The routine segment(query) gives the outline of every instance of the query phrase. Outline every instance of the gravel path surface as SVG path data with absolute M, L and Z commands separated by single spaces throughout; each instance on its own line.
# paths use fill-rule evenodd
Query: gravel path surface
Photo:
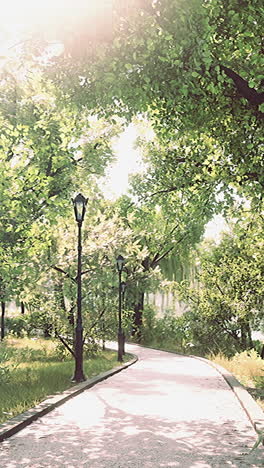
M 73 398 L 66 403 L 0 444 L 0 468 L 40 468 L 44 467 L 91 468 L 159 468 L 178 467 L 182 468 L 235 467 L 264 467 L 264 451 L 262 446 L 252 453 L 247 454 L 257 438 L 245 412 L 236 397 L 221 375 L 212 367 L 201 361 L 187 357 L 129 345 L 127 350 L 138 355 L 140 360 L 129 368 Z

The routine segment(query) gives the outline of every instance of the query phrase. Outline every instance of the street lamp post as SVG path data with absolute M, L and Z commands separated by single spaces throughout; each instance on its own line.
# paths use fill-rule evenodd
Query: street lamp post
M 82 263 L 82 239 L 81 232 L 82 224 L 84 217 L 86 209 L 86 205 L 88 200 L 83 195 L 79 193 L 72 201 L 74 206 L 74 211 L 76 220 L 78 224 L 78 259 L 77 282 L 77 316 L 75 332 L 75 368 L 74 375 L 72 380 L 76 382 L 80 382 L 85 380 L 83 369 L 83 336 L 82 313 L 82 279 L 81 275 Z
M 116 260 L 118 273 L 119 273 L 119 304 L 118 325 L 118 361 L 121 362 L 123 361 L 124 339 L 124 335 L 122 329 L 122 284 L 121 279 L 124 263 L 124 258 L 120 255 L 119 255 Z
M 126 284 L 123 280 L 121 283 L 122 302 L 121 308 L 123 314 L 124 308 L 124 299 L 126 287 Z M 122 328 L 122 355 L 126 354 L 125 353 L 125 333 Z

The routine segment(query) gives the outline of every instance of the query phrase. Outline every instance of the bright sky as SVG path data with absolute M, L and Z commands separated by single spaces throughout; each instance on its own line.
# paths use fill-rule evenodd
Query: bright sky
M 8 0 L 1 0 L 1 19 L 5 21 L 10 28 L 21 27 L 25 25 L 33 26 L 36 25 L 58 24 L 64 22 L 65 20 L 73 22 L 77 19 L 94 18 L 94 17 L 98 18 L 102 15 L 104 16 L 111 11 L 112 5 L 112 0 Z
M 223 216 L 219 215 L 215 215 L 213 219 L 207 224 L 206 229 L 204 234 L 204 238 L 209 239 L 215 240 L 217 243 L 220 239 L 222 231 L 227 229 L 228 227 Z
M 56 43 L 61 37 L 61 33 L 65 37 L 70 38 L 70 34 L 75 36 L 79 36 L 78 41 L 85 35 L 94 38 L 104 36 L 112 33 L 112 4 L 113 0 L 0 0 L 1 13 L 0 26 L 0 55 L 4 55 L 9 52 L 5 50 L 5 43 L 8 35 L 10 40 L 6 43 L 10 53 L 14 45 L 27 38 L 28 32 L 35 32 L 42 33 L 45 39 Z
M 139 149 L 134 147 L 138 134 L 136 127 L 131 123 L 124 132 L 120 136 L 113 146 L 113 149 L 117 157 L 117 161 L 108 169 L 105 180 L 99 185 L 103 191 L 106 198 L 113 200 L 127 192 L 129 184 L 129 175 L 143 171 L 144 167 Z

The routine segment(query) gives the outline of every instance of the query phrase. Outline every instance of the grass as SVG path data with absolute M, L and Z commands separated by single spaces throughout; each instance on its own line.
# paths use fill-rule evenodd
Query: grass
M 264 362 L 255 350 L 251 350 L 238 353 L 232 358 L 228 359 L 224 355 L 220 354 L 208 357 L 209 359 L 223 367 L 233 374 L 243 386 L 245 386 L 248 391 L 262 408 L 264 411 Z
M 0 424 L 34 406 L 45 399 L 48 396 L 58 392 L 61 392 L 74 385 L 71 381 L 74 369 L 74 362 L 71 356 L 66 356 L 62 361 L 62 356 L 56 342 L 52 340 L 22 338 L 24 339 L 5 339 L 0 345 Z M 108 351 L 101 351 L 99 354 L 92 358 L 84 360 L 84 372 L 86 377 L 90 378 L 114 367 L 118 366 L 116 352 Z

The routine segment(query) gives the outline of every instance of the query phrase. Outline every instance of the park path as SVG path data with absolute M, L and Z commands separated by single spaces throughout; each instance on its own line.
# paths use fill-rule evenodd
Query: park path
M 264 455 L 262 446 L 248 456 L 247 454 L 257 438 L 245 412 L 233 392 L 219 373 L 205 362 L 192 358 L 139 347 L 135 345 L 128 345 L 127 350 L 139 356 L 139 361 L 127 369 L 85 391 L 0 444 L 0 468 L 41 468 L 45 467 L 90 468 L 167 468 L 249 467 L 264 467 Z

